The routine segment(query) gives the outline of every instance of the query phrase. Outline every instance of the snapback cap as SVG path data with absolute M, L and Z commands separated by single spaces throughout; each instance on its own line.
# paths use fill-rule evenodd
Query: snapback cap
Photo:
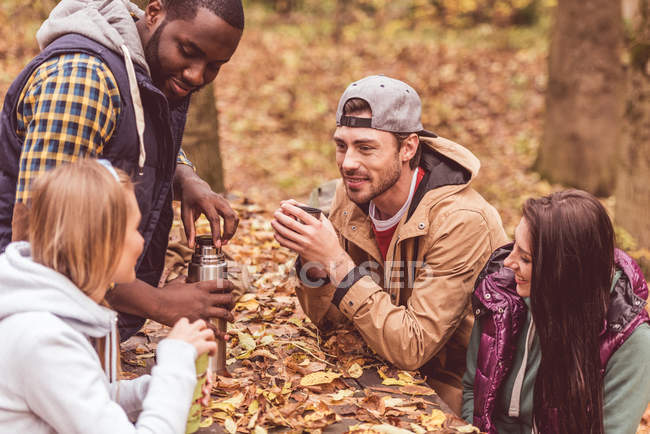
M 404 82 L 382 75 L 373 75 L 352 83 L 347 87 L 339 101 L 336 116 L 337 126 L 371 128 L 396 133 L 416 133 L 421 136 L 432 137 L 438 137 L 434 133 L 424 129 L 421 122 L 421 101 L 419 96 L 413 88 Z M 369 104 L 372 114 L 372 118 L 362 118 L 353 116 L 343 115 L 343 107 L 348 100 L 356 98 L 361 99 Z

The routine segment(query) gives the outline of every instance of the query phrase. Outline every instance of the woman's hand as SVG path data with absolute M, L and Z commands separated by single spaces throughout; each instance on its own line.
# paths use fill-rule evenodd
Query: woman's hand
M 200 319 L 190 323 L 187 318 L 182 318 L 175 323 L 168 336 L 169 339 L 175 339 L 183 341 L 193 345 L 197 353 L 197 357 L 205 353 L 213 354 L 216 349 L 215 337 L 213 331 L 207 327 L 205 321 Z

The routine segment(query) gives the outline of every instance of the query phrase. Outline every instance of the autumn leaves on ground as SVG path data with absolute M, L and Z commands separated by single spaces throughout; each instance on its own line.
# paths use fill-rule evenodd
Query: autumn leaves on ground
M 334 10 L 336 2 L 274 2 L 288 5 L 303 4 L 294 11 L 281 13 L 254 2 L 246 3 L 247 23 L 241 44 L 230 63 L 224 66 L 216 82 L 220 140 L 227 189 L 238 197 L 235 204 L 242 218 L 239 232 L 227 250 L 233 258 L 249 267 L 257 295 L 247 293 L 237 306 L 239 323 L 233 328 L 232 358 L 249 369 L 238 371 L 242 381 L 220 384 L 225 395 L 216 399 L 206 424 L 218 420 L 228 430 L 254 431 L 256 426 L 273 425 L 318 429 L 340 417 L 328 409 L 347 406 L 357 419 L 376 423 L 400 414 L 416 415 L 405 429 L 432 428 L 453 422 L 437 419 L 435 409 L 416 393 L 410 403 L 375 397 L 372 393 L 354 397 L 355 392 L 343 386 L 346 378 L 355 378 L 358 368 L 371 371 L 374 358 L 365 349 L 350 344 L 348 335 L 322 341 L 315 328 L 300 314 L 288 275 L 293 257 L 272 240 L 268 214 L 283 198 L 305 199 L 314 187 L 337 176 L 332 139 L 337 98 L 349 82 L 370 74 L 386 74 L 409 82 L 422 96 L 424 126 L 469 148 L 481 159 L 482 167 L 475 186 L 500 212 L 507 232 L 511 235 L 520 215 L 521 204 L 528 197 L 544 194 L 563 187 L 550 185 L 531 170 L 541 136 L 546 82 L 549 21 L 548 11 L 540 8 L 538 21 L 530 27 L 502 26 L 486 23 L 463 27 L 434 15 L 394 12 L 400 2 L 370 0 L 359 3 L 362 7 Z M 32 9 L 15 0 L 0 3 L 0 91 L 4 94 L 16 74 L 37 51 L 34 36 L 39 22 L 53 2 L 34 2 Z M 301 388 L 327 394 L 322 406 L 306 397 L 294 407 L 305 413 L 291 413 L 279 406 L 307 375 L 317 372 L 330 372 L 336 378 L 315 378 L 316 383 Z M 265 369 L 290 369 L 294 376 L 289 384 L 278 385 Z M 396 387 L 417 386 L 415 381 L 388 371 L 385 376 L 404 382 Z M 142 347 L 137 361 L 147 359 L 150 348 Z M 266 319 L 273 318 L 276 328 L 266 331 Z M 264 360 L 264 368 L 249 359 Z M 650 414 L 646 413 L 645 423 L 650 425 Z M 275 359 L 286 356 L 285 364 Z

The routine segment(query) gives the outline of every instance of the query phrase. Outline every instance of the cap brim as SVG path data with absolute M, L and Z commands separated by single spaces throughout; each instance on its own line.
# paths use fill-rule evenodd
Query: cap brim
M 434 133 L 427 130 L 422 130 L 417 133 L 420 136 L 428 137 L 432 138 L 436 138 L 439 136 Z

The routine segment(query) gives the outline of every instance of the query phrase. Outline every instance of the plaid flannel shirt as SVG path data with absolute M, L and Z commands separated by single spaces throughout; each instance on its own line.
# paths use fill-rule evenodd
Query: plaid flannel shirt
M 66 162 L 71 162 L 83 156 L 97 157 L 101 156 L 105 145 L 111 138 L 121 112 L 121 101 L 116 81 L 112 73 L 100 58 L 81 53 L 72 53 L 54 57 L 46 61 L 35 70 L 23 88 L 16 111 L 17 121 L 17 134 L 24 142 L 19 161 L 19 170 L 16 191 L 16 202 L 26 202 L 29 198 L 29 188 L 31 181 L 41 173 Z M 181 148 L 177 159 L 178 163 L 194 167 Z

